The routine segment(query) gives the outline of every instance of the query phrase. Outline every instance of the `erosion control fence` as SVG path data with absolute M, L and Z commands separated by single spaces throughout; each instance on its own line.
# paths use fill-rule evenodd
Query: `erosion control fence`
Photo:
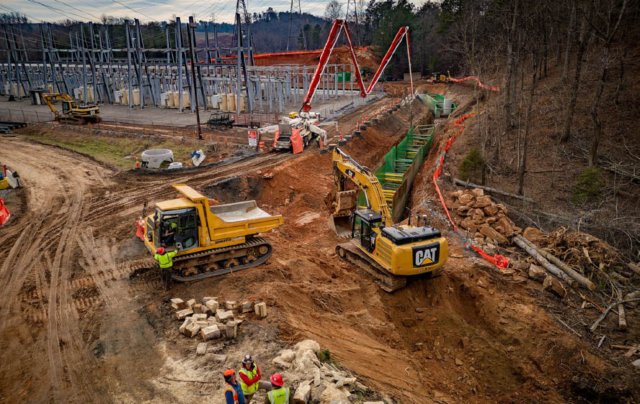
M 383 187 L 385 198 L 392 212 L 394 223 L 402 219 L 410 195 L 412 184 L 430 149 L 435 131 L 434 125 L 421 125 L 410 129 L 405 138 L 385 154 L 383 164 L 374 172 Z
M 457 106 L 452 100 L 447 98 L 440 94 L 427 93 L 425 94 L 418 94 L 417 97 L 426 105 L 427 105 L 434 115 L 436 119 L 437 118 L 450 115 L 456 108 Z

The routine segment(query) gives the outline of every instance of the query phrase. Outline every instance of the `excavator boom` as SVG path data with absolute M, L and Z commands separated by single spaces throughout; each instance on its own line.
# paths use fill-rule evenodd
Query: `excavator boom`
M 320 82 L 321 76 L 328 62 L 332 52 L 339 38 L 340 33 L 344 31 L 345 36 L 350 52 L 351 59 L 354 67 L 357 85 L 360 89 L 360 94 L 363 98 L 370 94 L 403 39 L 406 38 L 407 50 L 407 55 L 409 63 L 409 71 L 411 76 L 411 62 L 409 35 L 409 26 L 400 27 L 375 74 L 369 85 L 365 87 L 361 74 L 357 58 L 351 37 L 351 33 L 348 26 L 344 20 L 336 19 L 333 23 L 308 90 L 305 96 L 301 110 L 307 112 L 311 110 L 311 103 Z M 413 93 L 413 82 L 411 77 L 411 92 Z

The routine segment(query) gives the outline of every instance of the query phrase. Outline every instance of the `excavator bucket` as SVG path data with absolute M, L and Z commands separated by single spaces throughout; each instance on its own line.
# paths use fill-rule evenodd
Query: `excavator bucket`
M 350 190 L 346 191 L 337 192 L 335 196 L 335 201 L 333 202 L 334 210 L 329 224 L 331 229 L 340 237 L 348 237 L 351 232 L 351 216 L 357 205 L 357 200 L 358 190 Z

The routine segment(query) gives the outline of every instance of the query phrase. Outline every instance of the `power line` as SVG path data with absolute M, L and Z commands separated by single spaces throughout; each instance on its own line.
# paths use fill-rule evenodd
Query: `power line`
M 128 9 L 145 17 L 152 21 L 155 19 L 147 15 L 137 10 L 118 0 L 111 0 L 114 2 L 119 4 Z M 28 0 L 31 1 L 33 0 Z
M 61 0 L 53 0 L 64 5 L 66 5 L 66 6 L 91 16 L 97 20 L 100 21 L 100 17 L 98 17 L 93 14 L 86 11 L 80 9 Z
M 35 0 L 28 0 L 29 2 L 40 5 L 57 13 L 69 19 L 70 19 L 66 13 L 62 10 L 52 6 L 50 6 L 39 1 Z M 68 12 L 71 14 L 75 15 L 83 20 L 85 17 L 72 12 Z

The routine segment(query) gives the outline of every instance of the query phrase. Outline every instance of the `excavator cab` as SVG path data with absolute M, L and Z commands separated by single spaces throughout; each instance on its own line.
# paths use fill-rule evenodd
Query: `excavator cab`
M 370 252 L 374 252 L 377 233 L 372 229 L 377 228 L 385 227 L 382 221 L 382 217 L 380 214 L 369 209 L 362 209 L 354 212 L 352 223 L 352 239 L 358 240 L 363 248 Z

